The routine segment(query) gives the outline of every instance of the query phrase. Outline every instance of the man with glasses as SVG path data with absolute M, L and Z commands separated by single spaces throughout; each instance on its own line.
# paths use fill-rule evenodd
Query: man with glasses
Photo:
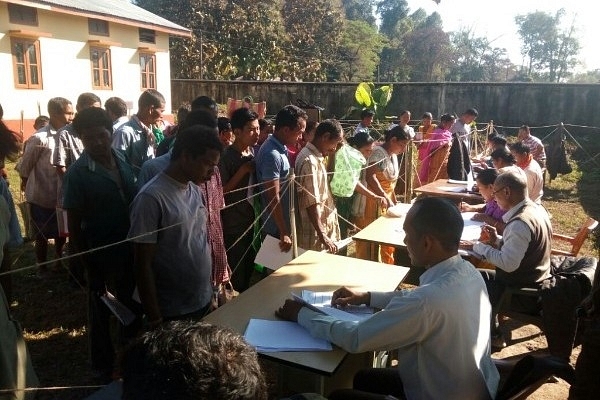
M 506 225 L 502 236 L 498 236 L 494 226 L 484 225 L 482 236 L 489 238 L 473 244 L 473 250 L 495 266 L 497 270 L 482 270 L 491 302 L 495 309 L 506 287 L 532 287 L 550 276 L 550 257 L 552 229 L 546 210 L 529 199 L 527 192 L 527 181 L 523 174 L 510 171 L 500 174 L 494 183 L 493 195 L 499 207 L 507 212 L 502 217 Z M 512 309 L 528 313 L 536 313 L 538 309 L 537 299 L 532 297 L 516 297 L 511 303 Z M 497 327 L 497 317 L 493 316 L 492 346 L 500 349 L 506 345 Z

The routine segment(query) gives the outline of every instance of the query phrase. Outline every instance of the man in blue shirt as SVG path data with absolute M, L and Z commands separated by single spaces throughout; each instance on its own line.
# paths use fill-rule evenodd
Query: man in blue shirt
M 290 236 L 289 213 L 289 189 L 287 179 L 290 167 L 286 146 L 295 144 L 306 128 L 307 115 L 305 111 L 294 105 L 288 105 L 278 112 L 275 118 L 275 131 L 262 145 L 256 157 L 256 170 L 258 182 L 262 184 L 260 189 L 262 193 L 261 199 L 263 210 L 262 218 L 263 222 L 263 233 L 267 234 L 280 239 L 280 249 L 285 252 L 290 250 L 292 243 Z

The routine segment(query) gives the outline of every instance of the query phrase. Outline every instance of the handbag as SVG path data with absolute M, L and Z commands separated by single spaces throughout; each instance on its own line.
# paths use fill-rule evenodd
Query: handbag
M 232 281 L 228 281 L 220 284 L 217 291 L 217 299 L 219 307 L 232 300 L 239 295 L 239 292 L 235 290 L 231 282 Z

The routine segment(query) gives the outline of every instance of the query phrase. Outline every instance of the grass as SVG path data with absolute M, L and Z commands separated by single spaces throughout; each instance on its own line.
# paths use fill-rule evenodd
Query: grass
M 97 384 L 91 374 L 88 362 L 86 324 L 86 296 L 83 287 L 72 287 L 68 282 L 66 269 L 55 271 L 43 279 L 37 277 L 35 268 L 24 270 L 20 269 L 35 265 L 32 242 L 28 242 L 13 251 L 13 270 L 21 270 L 12 274 L 13 283 L 11 309 L 16 319 L 21 322 L 35 369 L 40 379 L 40 387 L 54 387 L 77 386 L 80 388 L 44 390 L 38 392 L 38 399 L 81 399 L 95 390 L 93 386 Z M 543 203 L 552 215 L 554 231 L 565 234 L 574 234 L 587 215 L 600 219 L 600 167 L 589 160 L 588 155 L 600 154 L 600 143 L 596 140 L 581 138 L 580 143 L 586 143 L 586 152 L 571 148 L 574 170 L 571 174 L 560 176 L 546 184 Z M 10 188 L 17 204 L 20 198 L 19 179 L 12 164 L 8 164 Z M 598 256 L 598 236 L 584 243 L 580 254 Z M 48 254 L 54 254 L 51 247 Z

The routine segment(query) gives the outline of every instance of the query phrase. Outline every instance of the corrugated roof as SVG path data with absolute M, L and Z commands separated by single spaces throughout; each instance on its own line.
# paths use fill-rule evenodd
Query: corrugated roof
M 98 15 L 99 20 L 102 16 L 113 19 L 119 19 L 164 28 L 171 33 L 189 36 L 190 32 L 188 28 L 183 27 L 133 4 L 127 0 L 28 0 L 24 1 L 7 1 L 22 4 L 31 3 L 43 5 Z

